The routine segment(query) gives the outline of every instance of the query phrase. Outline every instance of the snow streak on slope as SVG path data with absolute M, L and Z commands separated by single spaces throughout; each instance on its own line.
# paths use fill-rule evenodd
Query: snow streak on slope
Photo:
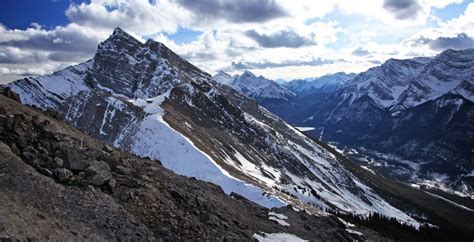
M 323 208 L 330 206 L 335 206 L 345 211 L 354 212 L 360 214 L 367 214 L 375 212 L 399 219 L 399 220 L 418 227 L 419 223 L 403 212 L 392 206 L 376 194 L 374 190 L 364 184 L 342 167 L 336 157 L 327 151 L 316 145 L 308 138 L 292 127 L 288 126 L 293 134 L 292 135 L 297 136 L 299 141 L 304 141 L 298 144 L 290 140 L 284 138 L 278 131 L 267 125 L 259 121 L 249 114 L 245 114 L 245 118 L 254 123 L 259 128 L 265 130 L 265 133 L 276 133 L 277 138 L 270 139 L 268 144 L 273 148 L 275 153 L 283 153 L 289 156 L 295 156 L 302 166 L 296 170 L 288 168 L 279 169 L 275 171 L 272 167 L 266 167 L 259 169 L 241 169 L 247 174 L 258 179 L 270 186 L 275 186 L 292 194 L 302 201 L 313 203 Z M 262 170 L 273 175 L 278 182 L 268 182 L 268 178 L 262 174 Z M 293 183 L 287 184 L 281 182 L 282 176 L 286 176 Z M 310 173 L 299 174 L 303 169 Z
M 224 170 L 219 167 L 212 158 L 200 150 L 187 138 L 172 128 L 162 119 L 165 112 L 160 106 L 163 101 L 169 96 L 169 91 L 159 96 L 146 101 L 142 100 L 132 100 L 131 102 L 138 106 L 143 107 L 146 112 L 150 114 L 143 121 L 140 125 L 139 131 L 135 134 L 134 143 L 132 146 L 133 153 L 138 154 L 142 156 L 160 160 L 164 166 L 181 175 L 195 177 L 201 180 L 208 181 L 221 186 L 225 193 L 229 194 L 232 192 L 237 193 L 265 207 L 272 208 L 286 205 L 278 199 L 272 196 L 264 196 L 262 189 L 256 187 L 245 183 L 231 176 Z M 144 105 L 148 101 L 152 101 L 151 104 Z
M 34 105 L 44 108 L 57 108 L 59 103 L 61 102 L 66 98 L 77 94 L 81 91 L 89 89 L 82 80 L 84 77 L 86 72 L 92 65 L 94 61 L 90 61 L 77 65 L 71 66 L 61 71 L 49 75 L 36 78 L 32 77 L 25 78 L 15 82 L 15 85 L 8 85 L 12 90 L 19 95 L 20 99 L 23 104 Z

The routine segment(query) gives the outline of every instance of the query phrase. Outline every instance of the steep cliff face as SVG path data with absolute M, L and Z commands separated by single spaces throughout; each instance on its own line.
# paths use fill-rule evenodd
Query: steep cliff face
M 218 84 L 210 76 L 179 57 L 163 45 L 152 41 L 141 43 L 120 29 L 116 29 L 109 39 L 100 44 L 97 54 L 89 61 L 47 76 L 22 79 L 9 85 L 12 91 L 18 94 L 22 103 L 56 111 L 75 127 L 120 149 L 141 156 L 160 160 L 164 166 L 182 175 L 191 176 L 220 185 L 226 193 L 236 192 L 261 205 L 268 207 L 278 207 L 288 203 L 311 209 L 307 203 L 324 208 L 331 208 L 365 214 L 374 211 L 412 223 L 413 219 L 388 203 L 375 192 L 343 167 L 336 156 L 314 142 L 260 106 L 253 100 L 225 85 Z

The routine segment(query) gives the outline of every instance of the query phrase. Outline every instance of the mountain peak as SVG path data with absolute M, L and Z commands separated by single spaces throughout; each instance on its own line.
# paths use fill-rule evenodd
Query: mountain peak
M 231 77 L 231 75 L 224 71 L 220 70 L 213 76 L 226 76 Z
M 324 76 L 310 78 L 300 79 L 293 80 L 284 85 L 288 89 L 293 92 L 300 95 L 306 95 L 320 93 L 333 93 L 340 89 L 344 84 L 354 78 L 357 75 L 353 73 L 338 72 L 336 73 L 322 75 Z
M 109 37 L 99 45 L 98 50 L 94 58 L 94 70 L 93 80 L 102 86 L 122 95 L 133 98 L 136 97 L 142 97 L 155 96 L 168 90 L 181 82 L 176 81 L 177 72 L 186 73 L 194 76 L 196 80 L 203 80 L 211 77 L 207 74 L 185 60 L 161 43 L 152 40 L 148 40 L 143 43 L 122 29 L 117 27 Z
M 233 80 L 232 76 L 225 72 L 221 70 L 222 71 L 218 71 L 213 77 L 214 80 L 222 84 L 231 85 L 231 83 Z
M 106 41 L 109 40 L 118 40 L 116 39 L 125 40 L 129 40 L 141 43 L 141 42 L 130 34 L 119 27 L 116 27 L 113 32 Z
M 98 52 L 101 52 L 105 50 L 121 50 L 125 49 L 129 52 L 134 52 L 143 46 L 144 44 L 142 43 L 137 39 L 122 29 L 118 27 L 116 28 L 115 28 L 112 34 L 104 41 L 99 44 Z
M 247 96 L 255 99 L 258 101 L 265 99 L 282 99 L 287 100 L 287 98 L 295 96 L 294 94 L 282 86 L 275 82 L 262 76 L 263 75 L 257 76 L 250 71 L 246 69 L 241 75 L 237 75 L 233 77 L 221 75 L 217 74 L 214 78 L 217 82 L 223 83 L 228 85 L 234 88 L 234 89 Z
M 129 34 L 125 32 L 122 28 L 118 27 L 116 27 L 113 32 L 112 35 L 118 35 L 116 36 L 126 34 L 128 35 Z
M 256 77 L 255 74 L 254 74 L 250 71 L 249 70 L 245 70 L 242 74 L 242 76 Z
M 459 50 L 447 49 L 442 52 L 434 58 L 443 62 L 448 62 L 452 63 L 463 64 L 467 66 L 470 66 L 474 59 L 474 49 L 467 49 Z

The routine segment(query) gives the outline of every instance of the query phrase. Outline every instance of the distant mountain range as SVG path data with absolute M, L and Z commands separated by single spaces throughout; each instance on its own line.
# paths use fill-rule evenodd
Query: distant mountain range
M 216 74 L 213 79 L 218 82 L 230 86 L 241 93 L 258 101 L 262 101 L 268 99 L 276 99 L 287 100 L 292 98 L 297 96 L 289 90 L 275 82 L 271 80 L 267 79 L 262 76 L 258 76 L 258 77 L 249 71 L 245 71 L 240 75 L 231 76 L 226 73 L 221 71 Z
M 336 91 L 342 87 L 346 82 L 354 78 L 356 75 L 355 73 L 351 73 L 347 74 L 343 72 L 337 72 L 339 73 L 329 74 L 315 78 L 310 78 L 293 80 L 289 82 L 281 84 L 284 87 L 298 95 L 302 96 L 317 93 L 332 93 Z
M 344 83 L 354 78 L 357 74 L 351 73 L 347 74 L 343 72 L 325 75 L 320 77 L 292 80 L 287 82 L 281 79 L 273 81 L 262 76 L 257 76 L 247 70 L 240 75 L 232 76 L 225 72 L 220 71 L 212 77 L 217 82 L 228 85 L 247 96 L 255 99 L 258 101 L 262 101 L 266 99 L 277 99 L 290 100 L 298 96 L 304 96 L 317 93 L 333 93 L 342 87 Z

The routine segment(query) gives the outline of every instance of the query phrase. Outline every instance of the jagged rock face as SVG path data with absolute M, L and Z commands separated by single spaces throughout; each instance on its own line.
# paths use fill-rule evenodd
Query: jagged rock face
M 474 65 L 474 49 L 459 51 L 447 50 L 433 58 L 416 58 L 408 60 L 389 60 L 381 66 L 372 68 L 346 83 L 338 92 L 312 107 L 292 114 L 300 119 L 292 121 L 301 126 L 309 126 L 319 128 L 311 134 L 319 137 L 322 131 L 324 140 L 336 141 L 343 145 L 356 148 L 362 147 L 381 152 L 395 155 L 414 163 L 410 166 L 400 163 L 392 163 L 397 168 L 392 170 L 391 175 L 402 175 L 410 180 L 417 178 L 416 174 L 426 178 L 434 173 L 447 174 L 457 187 L 461 180 L 472 187 L 472 179 L 464 176 L 471 172 L 473 163 L 472 146 L 474 135 L 472 120 Z M 377 155 L 376 159 L 384 159 Z
M 166 47 L 160 43 L 149 40 L 143 44 L 126 33 L 119 29 L 116 29 L 109 39 L 100 44 L 94 59 L 91 75 L 85 77 L 92 86 L 96 83 L 114 91 L 118 94 L 122 94 L 130 98 L 144 98 L 153 97 L 159 95 L 180 83 L 185 81 L 185 76 L 192 75 L 197 82 L 199 79 L 199 75 L 207 76 L 195 67 L 182 59 Z
M 9 85 L 12 91 L 18 94 L 22 103 L 56 111 L 74 126 L 125 151 L 159 160 L 167 167 L 179 174 L 196 177 L 220 185 L 226 193 L 235 192 L 266 207 L 281 206 L 288 202 L 311 210 L 303 201 L 319 206 L 363 213 L 374 211 L 406 221 L 413 222 L 410 217 L 392 206 L 345 169 L 334 155 L 309 139 L 247 97 L 225 85 L 218 84 L 206 73 L 193 66 L 159 43 L 147 41 L 144 45 L 118 28 L 111 37 L 99 45 L 98 53 L 92 60 L 47 76 L 23 79 Z M 248 72 L 240 77 L 246 80 L 251 76 Z

